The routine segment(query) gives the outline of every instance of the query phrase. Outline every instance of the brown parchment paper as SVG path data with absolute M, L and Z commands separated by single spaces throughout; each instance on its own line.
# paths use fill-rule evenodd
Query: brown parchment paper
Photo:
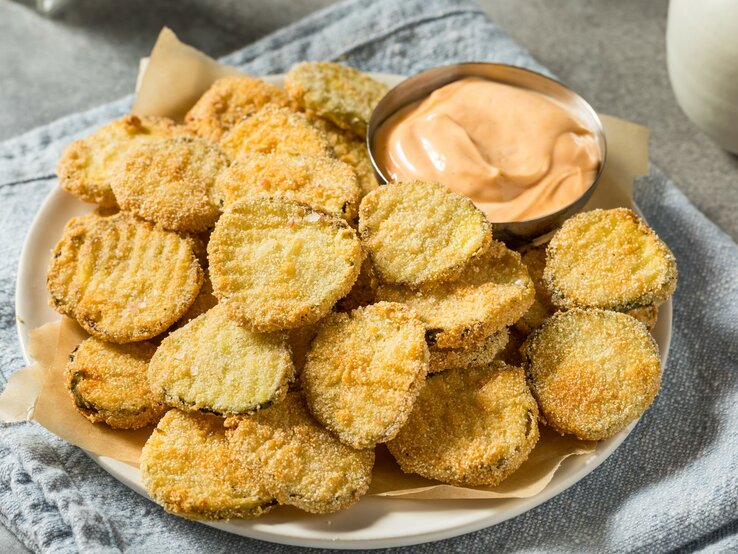
M 0 399 L 0 419 L 6 422 L 30 420 L 37 422 L 58 436 L 92 453 L 137 465 L 141 449 L 151 430 L 125 431 L 113 430 L 102 424 L 92 424 L 77 412 L 64 383 L 64 369 L 70 353 L 87 335 L 74 321 L 64 317 L 60 322 L 50 323 L 31 332 L 29 349 L 35 364 L 14 373 Z M 529 458 L 518 471 L 499 486 L 471 488 L 457 487 L 402 473 L 385 447 L 380 445 L 369 494 L 418 499 L 477 499 L 522 498 L 536 495 L 546 487 L 567 457 L 594 452 L 598 443 L 559 435 L 542 426 L 540 441 Z M 185 113 L 214 80 L 223 76 L 240 73 L 237 69 L 220 64 L 197 50 L 180 42 L 171 30 L 164 28 L 161 33 L 148 61 L 142 60 L 133 114 L 165 116 L 181 121 Z M 648 130 L 642 126 L 610 116 L 600 115 L 606 132 L 608 152 L 601 183 L 585 209 L 632 206 L 632 184 L 634 176 L 646 174 L 648 169 Z

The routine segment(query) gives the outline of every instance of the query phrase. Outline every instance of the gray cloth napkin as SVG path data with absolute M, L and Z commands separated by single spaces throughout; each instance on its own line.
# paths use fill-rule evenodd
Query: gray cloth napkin
M 696 210 L 667 177 L 655 168 L 636 186 L 636 200 L 650 223 L 676 253 L 681 276 L 674 302 L 673 341 L 660 395 L 624 444 L 595 472 L 575 486 L 540 507 L 498 526 L 438 543 L 412 547 L 412 552 L 473 552 L 666 551 L 677 550 L 738 551 L 738 389 L 738 246 Z M 227 552 L 292 552 L 297 549 L 246 539 L 168 515 L 156 505 L 132 492 L 95 465 L 81 450 L 62 441 L 35 424 L 4 425 L 0 437 L 0 520 L 32 550 L 48 552 Z M 339 59 L 366 70 L 411 74 L 431 66 L 469 60 L 498 61 L 546 71 L 470 3 L 438 0 L 374 1 L 352 0 L 318 13 L 233 54 L 223 60 L 256 75 L 283 72 L 298 60 Z M 22 241 L 43 198 L 56 183 L 52 167 L 65 144 L 127 111 L 131 97 L 84 113 L 71 116 L 0 145 L 0 216 L 2 220 L 0 283 L 0 367 L 3 381 L 23 363 L 16 336 L 13 303 L 17 265 Z

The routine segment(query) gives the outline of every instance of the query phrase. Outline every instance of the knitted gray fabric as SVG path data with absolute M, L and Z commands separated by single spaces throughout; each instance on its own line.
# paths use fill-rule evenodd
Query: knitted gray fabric
M 636 186 L 636 200 L 653 227 L 675 252 L 681 277 L 674 301 L 673 341 L 660 395 L 624 444 L 588 478 L 540 507 L 498 526 L 438 543 L 412 547 L 413 552 L 535 552 L 606 551 L 738 551 L 738 444 L 735 431 L 738 427 L 738 246 L 691 205 L 668 178 L 655 168 Z M 298 549 L 241 538 L 166 514 L 159 507 L 118 483 L 80 451 L 34 424 L 3 425 L 0 440 L 0 518 L 30 549 L 48 552 L 226 552 L 292 552 Z M 436 0 L 376 1 L 371 3 L 352 0 L 311 16 L 224 59 L 256 75 L 283 72 L 298 60 L 325 59 L 344 60 L 365 70 L 411 74 L 428 67 L 457 61 L 482 60 L 506 62 L 546 71 L 470 3 Z M 5 262 L 0 268 L 0 379 L 4 380 L 23 364 L 15 330 L 14 291 L 19 252 L 33 216 L 48 191 L 57 184 L 52 169 L 64 145 L 128 111 L 131 98 L 61 120 L 0 145 L 0 215 L 3 223 L 0 256 Z

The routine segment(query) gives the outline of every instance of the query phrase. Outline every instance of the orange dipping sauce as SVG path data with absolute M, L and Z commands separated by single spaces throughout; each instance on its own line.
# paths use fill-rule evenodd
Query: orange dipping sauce
M 491 222 L 521 221 L 540 217 L 569 205 L 582 195 L 595 180 L 601 161 L 601 154 L 595 135 L 567 108 L 541 93 L 478 78 L 465 78 L 441 87 L 423 100 L 408 105 L 387 119 L 377 130 L 372 146 L 377 162 L 387 177 L 394 181 L 424 180 L 442 183 L 452 190 L 468 197 L 485 213 Z

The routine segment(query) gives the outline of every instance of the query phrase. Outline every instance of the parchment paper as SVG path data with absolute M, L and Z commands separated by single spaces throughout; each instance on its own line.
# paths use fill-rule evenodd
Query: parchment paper
M 37 422 L 58 436 L 93 453 L 137 465 L 141 448 L 150 433 L 150 428 L 134 431 L 116 431 L 102 424 L 93 424 L 77 412 L 64 383 L 64 370 L 70 353 L 86 335 L 74 321 L 64 317 L 60 322 L 50 323 L 30 333 L 30 352 L 35 364 L 14 373 L 0 399 L 0 419 L 6 422 L 30 420 Z M 598 443 L 558 435 L 541 425 L 541 439 L 529 458 L 517 472 L 496 488 L 464 488 L 442 484 L 414 475 L 403 474 L 384 446 L 379 446 L 370 494 L 392 497 L 432 499 L 468 499 L 521 498 L 533 496 L 543 490 L 566 457 L 594 452 Z M 197 50 L 180 42 L 171 30 L 164 28 L 147 63 L 142 62 L 133 114 L 166 116 L 181 121 L 186 112 L 213 81 L 222 76 L 241 73 L 235 68 L 221 65 Z M 612 116 L 600 115 L 606 131 L 608 153 L 601 183 L 585 209 L 632 206 L 632 184 L 634 176 L 646 174 L 648 169 L 648 129 Z

